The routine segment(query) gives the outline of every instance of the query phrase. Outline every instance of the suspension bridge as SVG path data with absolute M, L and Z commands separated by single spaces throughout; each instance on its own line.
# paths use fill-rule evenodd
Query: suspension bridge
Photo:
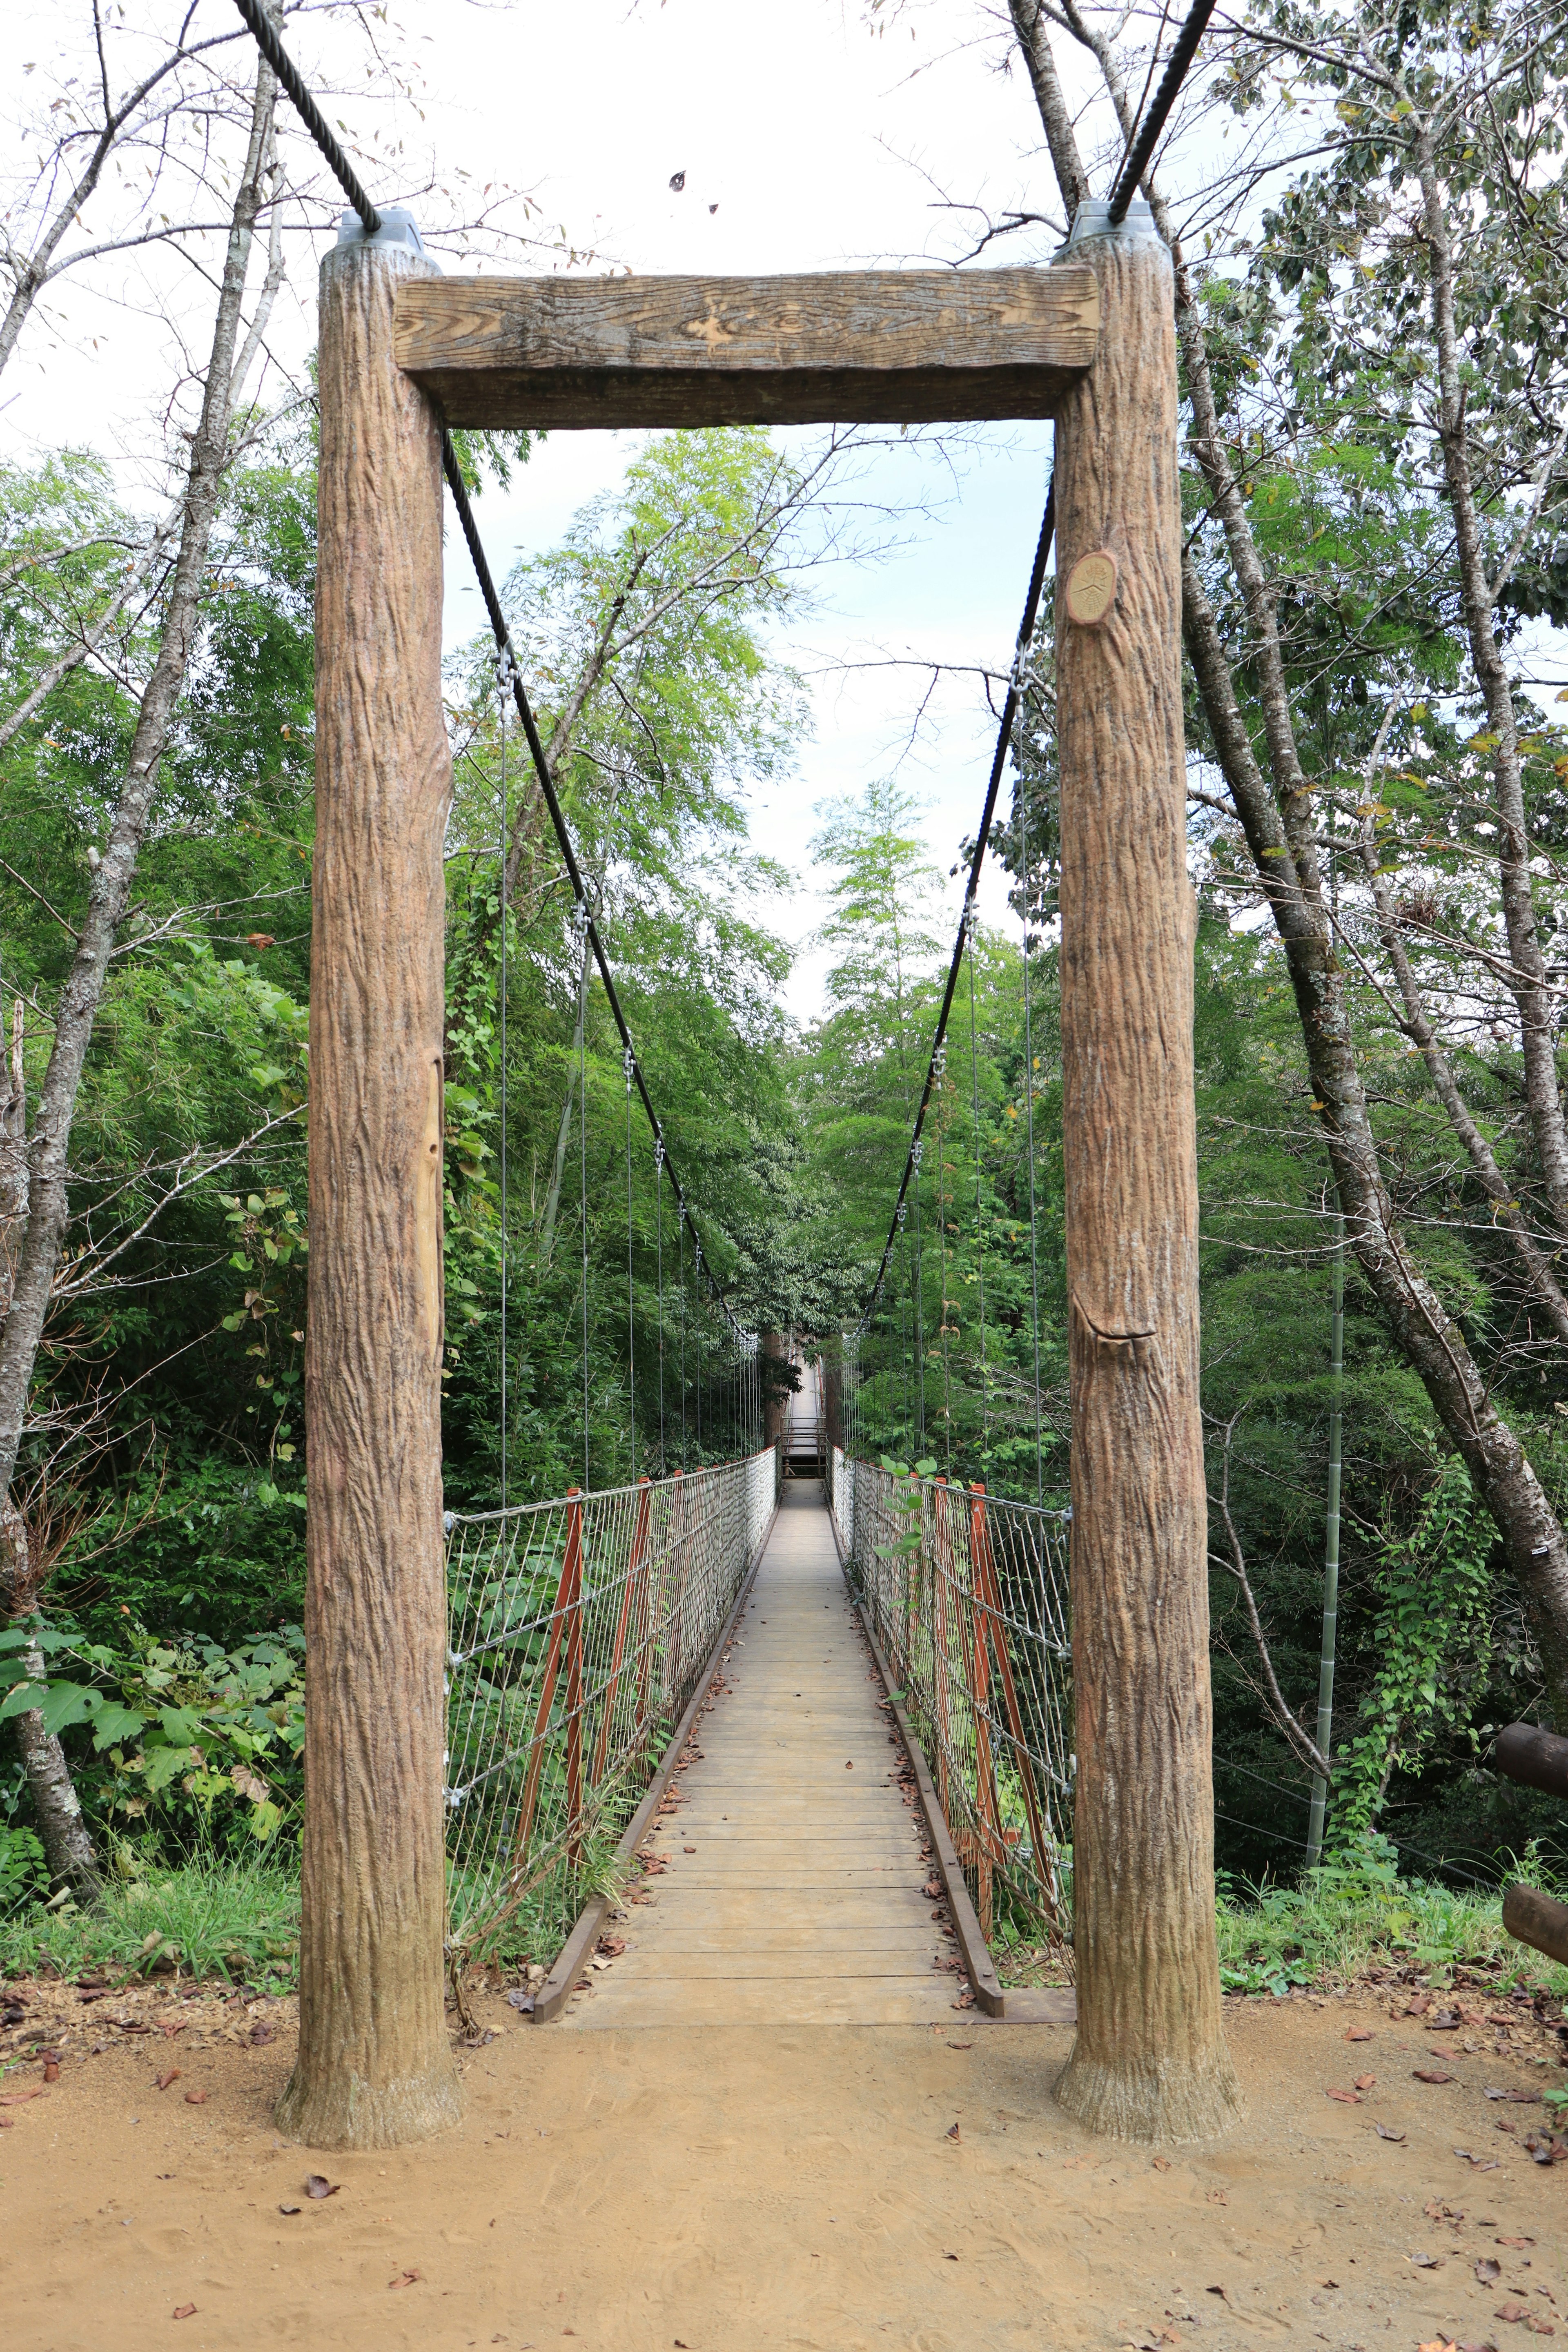
M 300 2057 L 279 2117 L 315 2145 L 387 2146 L 445 2127 L 461 2109 L 444 2006 L 475 1960 L 530 1946 L 535 2021 L 573 2030 L 763 2016 L 942 2023 L 957 2002 L 1002 2019 L 1029 2011 L 997 1979 L 985 1942 L 1004 1905 L 1075 1972 L 1078 2037 L 1058 2095 L 1088 2124 L 1135 2137 L 1197 2136 L 1229 2120 L 1238 2096 L 1222 2036 L 1214 1930 L 1204 1474 L 1197 1388 L 1191 887 L 1186 877 L 1176 368 L 1171 257 L 1137 192 L 1213 5 L 1195 0 L 1103 201 L 1083 200 L 1051 267 L 728 278 L 444 278 L 406 211 L 373 205 L 258 0 L 237 4 L 351 206 L 321 273 L 307 1436 L 309 1659 Z M 649 1087 L 462 478 L 452 430 L 936 421 L 1051 416 L 1056 458 L 942 1000 L 882 1255 L 855 1330 L 805 1335 L 795 1402 L 770 1430 L 758 1334 L 736 1318 Z M 460 1515 L 442 1511 L 443 835 L 452 785 L 440 681 L 444 488 L 449 493 L 573 897 L 575 942 L 597 972 L 625 1058 L 628 1182 L 634 1108 L 641 1111 L 663 1200 L 724 1339 L 722 1378 L 698 1377 L 696 1460 L 613 1490 L 591 1487 L 585 1384 L 584 1487 L 550 1500 Z M 899 1251 L 922 1246 L 922 1150 L 1051 556 L 1060 799 L 1061 1049 L 1073 1460 L 1069 1572 L 1067 1516 L 867 1461 L 858 1443 L 857 1374 Z

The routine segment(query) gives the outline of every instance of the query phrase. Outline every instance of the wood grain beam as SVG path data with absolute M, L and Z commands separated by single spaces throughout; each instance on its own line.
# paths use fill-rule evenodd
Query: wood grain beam
M 916 423 L 1047 416 L 1094 360 L 1100 303 L 1094 272 L 1078 264 L 980 271 L 856 271 L 763 278 L 668 277 L 405 279 L 398 288 L 395 343 L 398 362 L 458 427 L 555 429 L 874 421 Z

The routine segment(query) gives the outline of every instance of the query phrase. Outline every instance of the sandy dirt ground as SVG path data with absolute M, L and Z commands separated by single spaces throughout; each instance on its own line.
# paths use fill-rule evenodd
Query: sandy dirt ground
M 0 2139 L 0 2338 L 11 2352 L 198 2352 L 198 2347 L 555 2347 L 573 2337 L 588 2352 L 741 2352 L 1175 2346 L 1236 2352 L 1279 2345 L 1525 2347 L 1535 2335 L 1568 2336 L 1568 2162 L 1542 2163 L 1547 2026 L 1505 1998 L 1467 1997 L 1454 2021 L 1405 2011 L 1405 1990 L 1226 2005 L 1251 2118 L 1220 2144 L 1162 2154 L 1089 2138 L 1051 2101 L 1071 2029 L 991 2024 L 963 2011 L 949 2026 L 664 2028 L 576 2033 L 521 2022 L 498 1996 L 477 2004 L 493 2041 L 460 2053 L 470 2108 L 458 2132 L 398 2155 L 313 2157 L 279 2138 L 270 2114 L 293 2057 L 292 2005 L 139 1987 L 84 2002 L 79 1986 L 11 1987 Z M 337 2186 L 330 2198 L 305 2193 L 311 2171 Z

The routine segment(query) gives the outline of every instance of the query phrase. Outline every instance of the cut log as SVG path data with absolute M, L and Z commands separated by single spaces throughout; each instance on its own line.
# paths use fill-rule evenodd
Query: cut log
M 1568 1800 L 1568 1739 L 1533 1725 L 1517 1723 L 1507 1727 L 1498 1738 L 1495 1753 L 1498 1769 L 1512 1780 Z
M 931 422 L 1048 416 L 1094 358 L 1099 323 L 1095 275 L 1081 266 L 978 271 L 860 271 L 773 278 L 406 278 L 397 291 L 396 350 L 399 364 L 441 404 L 449 425 L 488 428 L 690 427 L 738 423 Z
M 1537 1890 L 1515 1884 L 1505 1890 L 1502 1915 L 1504 1927 L 1511 1936 L 1563 1965 L 1568 1967 L 1568 1906 Z

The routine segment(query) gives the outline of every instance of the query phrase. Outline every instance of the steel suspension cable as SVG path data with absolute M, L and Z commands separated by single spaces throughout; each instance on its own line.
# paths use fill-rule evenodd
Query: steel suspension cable
M 238 11 L 363 225 L 367 236 L 374 236 L 382 226 L 382 217 L 370 200 L 294 64 L 284 50 L 276 30 L 257 0 L 236 0 Z
M 450 434 L 443 425 L 441 458 L 498 649 L 509 658 L 514 699 L 576 901 L 586 917 L 588 936 L 625 1051 L 633 1055 L 637 1087 L 655 1139 L 663 1141 L 663 1131 L 641 1070 L 587 896 L 543 747 L 510 643 L 510 634 L 478 530 Z M 258 0 L 235 0 L 240 15 L 363 226 L 367 236 L 374 236 L 384 225 L 299 71 L 286 51 Z M 671 1160 L 671 1177 L 681 1219 L 698 1229 Z M 725 1318 L 739 1332 L 739 1327 L 710 1269 L 709 1286 Z
M 1109 217 L 1112 226 L 1121 224 L 1141 183 L 1215 5 L 1215 0 L 1195 0 L 1177 38 L 1153 100 L 1114 184 L 1109 204 Z
M 920 1139 L 937 1078 L 966 941 L 966 932 L 976 893 L 1020 698 L 1020 684 L 1024 656 L 1034 634 L 1055 527 L 1055 487 L 1053 478 L 1047 498 L 1034 562 L 1022 615 L 980 824 L 971 860 L 963 908 L 953 947 L 930 1061 L 887 1240 L 860 1326 L 862 1330 L 880 1294 L 899 1229 L 899 1211 L 904 1203 L 913 1171 L 913 1148 Z

